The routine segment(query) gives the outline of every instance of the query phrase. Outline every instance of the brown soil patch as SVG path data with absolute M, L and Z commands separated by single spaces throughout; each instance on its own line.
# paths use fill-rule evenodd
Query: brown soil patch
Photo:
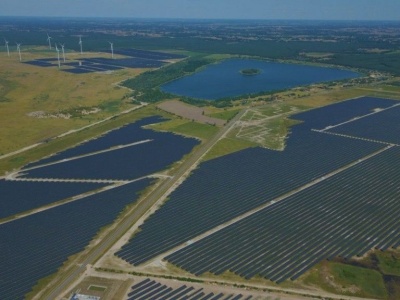
M 160 104 L 157 107 L 172 114 L 201 123 L 219 126 L 223 126 L 226 121 L 219 119 L 206 116 L 203 108 L 198 107 L 187 104 L 177 100 L 170 100 L 172 101 L 167 101 Z

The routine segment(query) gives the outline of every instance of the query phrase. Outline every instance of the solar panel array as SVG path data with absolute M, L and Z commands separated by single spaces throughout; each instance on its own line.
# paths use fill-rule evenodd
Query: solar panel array
M 187 56 L 177 54 L 134 49 L 116 49 L 113 54 L 126 56 L 129 58 L 120 58 L 116 59 L 108 58 L 90 58 L 80 59 L 79 61 L 71 62 L 65 62 L 61 61 L 62 67 L 63 65 L 62 71 L 75 74 L 81 74 L 95 72 L 99 72 L 120 70 L 126 68 L 157 68 L 161 67 L 167 63 L 166 60 L 173 59 L 180 59 Z M 24 62 L 27 64 L 43 67 L 58 67 L 57 58 L 44 58 Z M 70 68 L 65 68 L 64 66 L 68 66 Z
M 161 122 L 165 120 L 159 116 L 153 116 L 151 117 L 144 118 L 135 122 L 110 131 L 94 139 L 90 140 L 41 160 L 27 165 L 26 164 L 25 168 L 41 165 L 69 158 L 83 155 L 107 149 L 121 145 L 128 144 L 148 139 L 155 139 L 158 137 L 163 135 L 164 133 L 157 132 L 152 130 L 141 128 L 147 125 Z
M 400 212 L 395 200 L 399 192 L 397 188 L 400 179 L 398 175 L 400 153 L 398 147 L 388 150 L 386 144 L 310 131 L 315 128 L 325 128 L 370 113 L 375 109 L 392 107 L 386 111 L 394 111 L 397 101 L 385 99 L 363 98 L 339 103 L 299 114 L 293 117 L 306 122 L 293 127 L 285 151 L 279 152 L 258 148 L 248 149 L 201 164 L 186 181 L 170 195 L 170 199 L 141 226 L 140 230 L 116 255 L 134 265 L 143 263 L 183 243 L 190 245 L 167 257 L 169 261 L 197 275 L 209 271 L 218 274 L 230 270 L 249 279 L 257 274 L 278 282 L 290 278 L 296 278 L 320 260 L 338 255 L 350 256 L 363 253 L 373 247 L 382 248 L 399 245 L 399 223 L 395 215 Z M 194 244 L 189 240 L 249 211 L 297 189 L 315 180 L 314 185 L 243 220 Z M 326 175 L 354 162 L 360 163 L 328 179 Z M 378 151 L 382 153 L 362 163 L 360 159 Z
M 106 65 L 119 66 L 127 68 L 157 68 L 162 66 L 166 64 L 165 62 L 157 60 L 152 60 L 148 59 L 138 58 L 134 57 L 136 58 L 123 58 L 119 59 L 103 58 L 91 58 L 83 59 L 82 61 L 84 65 L 87 62 L 95 64 L 101 64 Z
M 7 223 L 0 225 L 0 263 L 1 269 L 0 292 L 2 300 L 9 300 L 24 299 L 24 295 L 36 284 L 38 280 L 54 273 L 59 269 L 68 257 L 83 250 L 95 235 L 99 229 L 112 222 L 126 205 L 133 203 L 137 200 L 137 193 L 149 185 L 150 180 L 146 179 L 119 187 L 114 189 L 44 211 Z
M 35 60 L 31 61 L 27 61 L 25 62 L 24 63 L 36 66 L 45 67 L 54 67 L 57 65 L 48 62 L 46 61 Z
M 400 106 L 396 106 L 382 111 L 378 111 L 375 113 L 366 117 L 358 119 L 352 121 L 328 130 L 326 131 L 342 134 L 364 138 L 374 140 L 378 140 L 389 143 L 400 145 L 400 122 L 398 122 L 400 114 Z
M 114 50 L 114 54 L 118 54 L 126 56 L 136 57 L 145 59 L 158 60 L 180 59 L 185 57 L 187 56 L 173 53 L 160 52 L 136 49 L 130 48 L 132 49 L 116 49 Z
M 120 180 L 124 179 L 129 180 L 144 177 L 163 170 L 173 163 L 180 160 L 186 154 L 191 151 L 192 148 L 200 142 L 197 140 L 167 133 L 160 133 L 158 134 L 148 134 L 155 138 L 149 141 L 110 151 L 88 156 L 69 161 L 62 161 L 59 163 L 35 169 L 25 171 L 22 177 L 35 178 L 57 178 L 70 179 L 74 178 L 85 179 L 116 179 Z
M 40 207 L 51 203 L 94 190 L 105 186 L 104 184 L 94 183 L 71 183 L 49 182 L 25 182 L 0 180 L 0 189 L 1 193 L 0 206 L 0 219 L 12 216 L 13 215 Z
M 195 288 L 192 286 L 183 285 L 177 288 L 173 288 L 164 284 L 158 282 L 148 278 L 132 286 L 130 293 L 128 295 L 128 300 L 179 300 L 227 300 L 249 300 L 253 298 L 252 296 L 244 296 L 241 294 L 227 294 L 221 293 L 207 292 L 202 288 Z
M 1 197 L 0 202 L 0 218 L 7 217 L 60 200 L 103 187 L 105 184 L 78 182 L 83 179 L 101 176 L 114 180 L 123 177 L 132 180 L 155 171 L 160 171 L 190 151 L 200 141 L 180 136 L 143 129 L 141 126 L 161 121 L 161 117 L 151 117 L 109 132 L 100 137 L 25 167 L 17 176 L 16 180 L 27 180 L 26 175 L 30 176 L 29 180 L 37 180 L 36 176 L 49 178 L 54 177 L 73 179 L 79 181 L 71 183 L 31 181 L 12 181 L 0 180 Z M 114 188 L 106 189 L 96 194 L 25 216 L 0 225 L 0 289 L 1 299 L 23 299 L 25 295 L 40 279 L 56 272 L 69 256 L 80 252 L 90 241 L 99 229 L 111 223 L 126 206 L 136 201 L 138 193 L 149 185 L 153 179 L 142 179 Z M 137 145 L 129 145 L 133 142 L 140 142 L 147 138 L 146 147 L 141 148 Z M 63 161 L 68 158 L 75 158 L 80 155 L 90 155 L 83 159 Z M 57 163 L 51 166 L 43 167 L 45 163 Z M 107 152 L 95 153 L 102 150 L 111 150 Z M 124 148 L 117 148 L 126 144 L 130 144 Z M 89 175 L 97 171 L 97 175 Z M 27 167 L 37 168 L 31 170 Z
M 250 210 L 268 202 L 284 194 L 302 186 L 362 157 L 383 148 L 383 145 L 354 139 L 345 139 L 335 136 L 307 131 L 307 135 L 300 132 L 292 137 L 285 151 L 281 152 L 258 148 L 249 149 L 226 156 L 201 164 L 185 182 L 171 194 L 168 201 L 141 226 L 141 231 L 117 252 L 117 256 L 135 265 L 142 263 L 152 258 Z
M 347 121 L 360 116 L 368 114 L 378 108 L 387 108 L 399 103 L 395 100 L 378 98 L 368 97 L 363 97 L 332 104 L 319 108 L 296 114 L 292 116 L 293 119 L 305 121 L 299 126 L 295 126 L 293 129 L 300 127 L 305 130 L 316 129 L 320 129 Z
M 210 272 L 217 275 L 229 270 L 248 279 L 258 274 L 278 283 L 290 278 L 295 279 L 321 260 L 339 256 L 350 258 L 355 255 L 361 256 L 374 247 L 383 251 L 392 246 L 396 247 L 400 246 L 400 201 L 398 201 L 400 176 L 400 147 L 394 147 L 382 153 L 294 195 L 283 201 L 274 204 L 204 239 L 166 257 L 168 261 L 196 275 Z

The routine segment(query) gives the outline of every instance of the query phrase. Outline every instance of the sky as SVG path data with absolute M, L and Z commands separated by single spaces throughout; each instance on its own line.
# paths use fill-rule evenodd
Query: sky
M 0 0 L 0 16 L 42 16 L 65 17 L 120 17 L 143 18 L 173 18 L 196 19 L 259 19 L 274 20 L 279 19 L 312 20 L 400 20 L 400 0 Z

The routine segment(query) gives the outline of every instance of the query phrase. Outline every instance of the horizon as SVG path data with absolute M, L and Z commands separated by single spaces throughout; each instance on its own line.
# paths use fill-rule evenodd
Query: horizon
M 79 19 L 83 20 L 86 19 L 97 19 L 120 20 L 125 20 L 152 21 L 225 21 L 237 21 L 260 22 L 355 22 L 353 23 L 369 22 L 374 23 L 381 22 L 400 23 L 400 20 L 394 19 L 334 19 L 259 19 L 237 18 L 211 18 L 169 17 L 121 17 L 99 16 L 42 16 L 38 15 L 36 16 L 14 15 L 0 15 L 0 19 L 7 18 L 32 19 Z
M 400 0 L 384 0 L 380 1 L 372 0 L 302 0 L 252 0 L 250 4 L 248 0 L 201 0 L 149 0 L 145 1 L 137 0 L 116 0 L 112 1 L 104 0 L 71 0 L 64 4 L 59 0 L 41 0 L 33 3 L 29 0 L 2 0 L 1 16 L 18 17 L 45 17 L 68 18 L 136 18 L 151 19 L 226 20 L 289 20 L 354 21 L 400 21 Z

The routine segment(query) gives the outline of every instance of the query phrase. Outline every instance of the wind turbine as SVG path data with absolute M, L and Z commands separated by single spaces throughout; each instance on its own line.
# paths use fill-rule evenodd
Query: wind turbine
M 80 51 L 81 55 L 83 53 L 82 50 L 82 41 L 81 37 L 82 37 L 80 34 L 79 39 Z
M 62 48 L 63 58 L 63 59 L 64 64 L 66 60 L 65 59 L 65 55 L 64 48 L 65 44 L 60 44 L 61 48 Z
M 51 38 L 47 33 L 47 40 L 49 44 L 49 48 L 51 51 L 52 47 L 51 44 L 51 40 L 52 36 Z
M 114 60 L 113 48 L 113 44 L 114 43 L 110 42 L 109 43 L 111 47 L 112 60 L 113 58 Z
M 57 44 L 55 44 L 56 52 L 57 50 L 58 64 L 59 69 L 60 67 L 60 51 L 57 46 Z
M 21 63 L 22 60 L 20 48 L 21 44 L 16 43 L 17 47 L 17 50 L 19 54 L 19 59 Z
M 8 58 L 10 56 L 8 43 L 10 43 L 5 39 L 4 38 L 5 44 L 5 46 L 7 50 L 7 52 Z

